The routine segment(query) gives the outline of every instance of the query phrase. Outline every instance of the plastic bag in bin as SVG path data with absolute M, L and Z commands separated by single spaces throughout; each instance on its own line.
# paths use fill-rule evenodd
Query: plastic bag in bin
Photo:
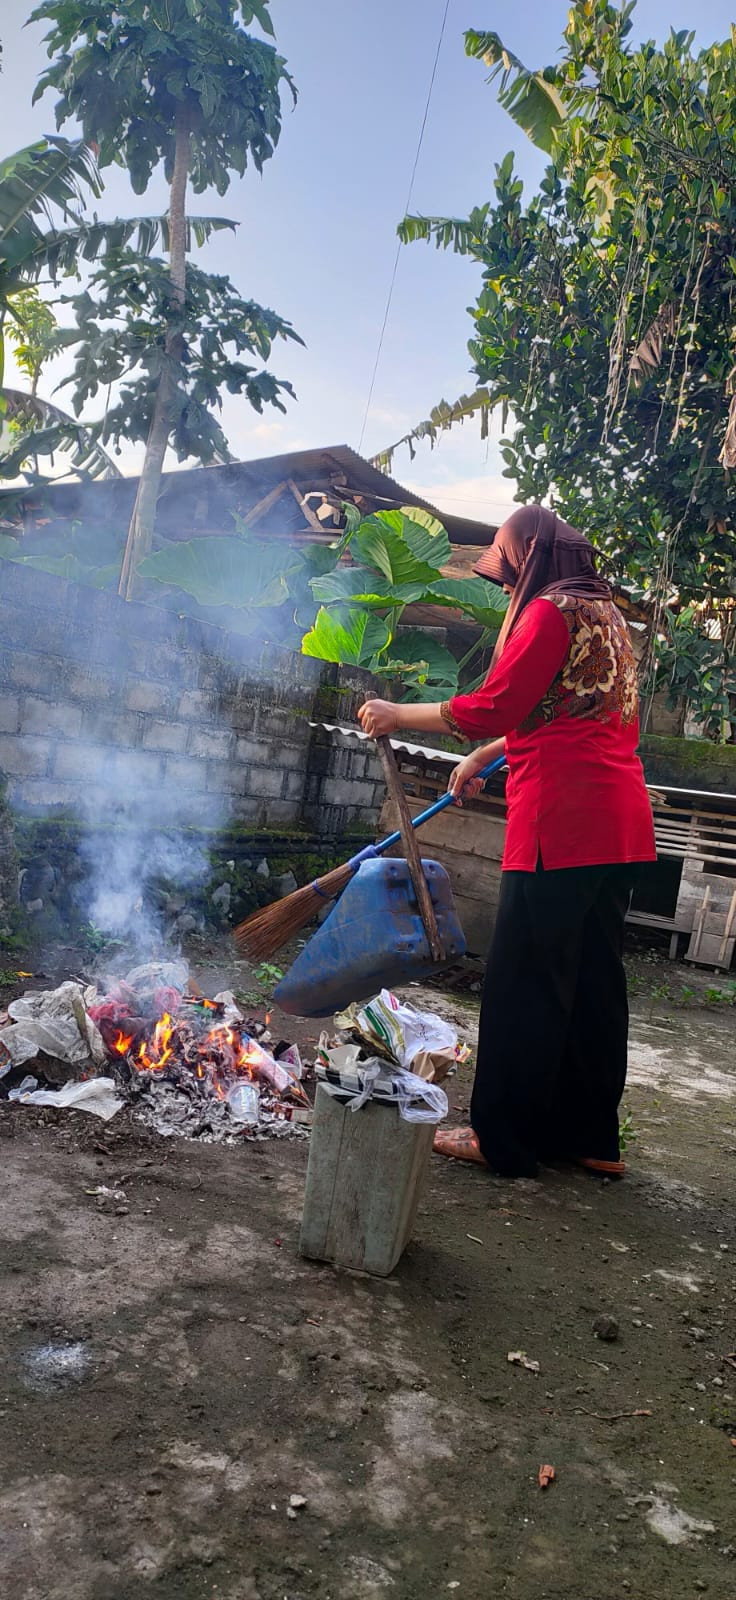
M 390 1060 L 428 1082 L 440 1083 L 471 1055 L 469 1048 L 459 1043 L 456 1031 L 441 1017 L 433 1013 L 421 1012 L 403 1003 L 388 990 L 382 990 L 380 994 L 362 1006 L 353 1005 L 334 1019 L 338 1029 L 358 1033 L 372 1052 Z

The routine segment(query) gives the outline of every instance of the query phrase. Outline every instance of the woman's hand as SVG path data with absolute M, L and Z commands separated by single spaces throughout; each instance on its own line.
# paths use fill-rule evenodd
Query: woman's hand
M 358 712 L 358 718 L 365 733 L 373 739 L 393 733 L 399 726 L 399 707 L 391 702 L 379 699 L 373 699 L 364 703 Z
M 456 804 L 462 805 L 464 799 L 476 798 L 483 788 L 485 780 L 478 777 L 479 766 L 476 754 L 471 753 L 460 761 L 451 773 L 448 783 L 448 790 L 453 795 Z
M 505 753 L 505 740 L 501 739 L 472 752 L 458 763 L 451 773 L 448 783 L 448 791 L 453 794 L 456 804 L 462 805 L 463 799 L 475 799 L 482 791 L 486 780 L 478 776 L 480 771 Z

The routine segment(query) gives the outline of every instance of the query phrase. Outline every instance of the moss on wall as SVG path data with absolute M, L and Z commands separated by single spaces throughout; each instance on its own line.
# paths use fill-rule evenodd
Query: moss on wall
M 647 734 L 641 739 L 640 752 L 648 781 L 673 787 L 736 794 L 736 745 L 718 745 L 706 740 L 651 735 Z

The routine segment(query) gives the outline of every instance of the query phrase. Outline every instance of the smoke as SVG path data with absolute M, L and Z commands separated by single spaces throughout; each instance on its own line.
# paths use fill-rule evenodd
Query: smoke
M 83 913 L 92 927 L 109 938 L 121 941 L 137 958 L 148 958 L 178 944 L 183 933 L 190 931 L 195 918 L 186 912 L 187 894 L 196 895 L 210 877 L 210 861 L 201 843 L 172 828 L 163 833 L 131 824 L 124 816 L 113 828 L 100 831 L 98 818 L 88 818 L 79 853 L 86 871 L 82 891 Z

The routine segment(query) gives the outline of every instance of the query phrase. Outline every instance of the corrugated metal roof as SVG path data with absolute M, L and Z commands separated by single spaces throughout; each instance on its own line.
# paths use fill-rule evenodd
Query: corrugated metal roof
M 159 503 L 159 526 L 165 522 L 168 503 L 173 500 L 191 503 L 191 489 L 218 489 L 224 501 L 250 495 L 251 505 L 285 479 L 292 478 L 303 492 L 310 487 L 310 479 L 322 479 L 327 488 L 332 480 L 343 478 L 351 493 L 363 493 L 373 500 L 385 502 L 386 508 L 412 504 L 441 519 L 453 543 L 487 546 L 497 527 L 443 512 L 380 471 L 346 444 L 279 454 L 237 462 L 169 471 L 162 475 Z M 30 489 L 18 504 L 29 509 L 49 509 L 61 517 L 73 517 L 81 510 L 120 515 L 130 511 L 138 483 L 136 475 L 114 479 L 67 483 Z M 278 516 L 283 521 L 284 507 L 280 501 Z
M 427 758 L 440 761 L 454 767 L 461 758 L 458 754 L 434 749 L 392 738 L 390 742 L 392 749 L 399 751 L 405 751 L 413 755 L 421 755 Z M 339 733 L 347 737 L 352 737 L 362 741 L 370 741 L 370 737 L 361 730 L 355 728 L 321 722 L 309 724 L 315 728 L 320 727 L 331 733 Z
M 646 785 L 652 795 L 672 796 L 674 804 L 679 800 L 706 801 L 723 802 L 726 806 L 736 808 L 736 795 L 727 793 L 677 787 L 656 783 Z M 397 751 L 404 751 L 412 755 L 418 755 L 454 767 L 462 757 L 458 754 L 391 738 L 390 743 L 392 748 Z M 325 723 L 310 723 L 311 727 L 323 727 L 326 731 L 334 732 L 363 741 L 369 741 L 369 736 L 360 729 Z

